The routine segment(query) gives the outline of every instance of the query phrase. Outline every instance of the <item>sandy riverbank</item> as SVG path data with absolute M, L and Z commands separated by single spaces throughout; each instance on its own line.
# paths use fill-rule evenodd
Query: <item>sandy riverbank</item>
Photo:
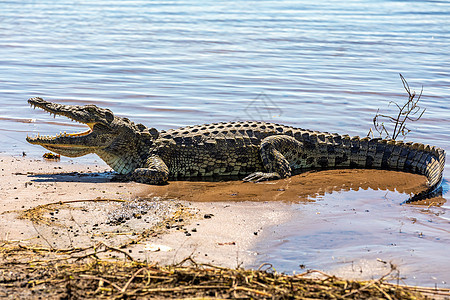
M 26 244 L 38 244 L 56 249 L 88 246 L 100 242 L 116 247 L 132 240 L 135 236 L 177 213 L 177 220 L 166 224 L 162 231 L 128 245 L 124 250 L 136 259 L 145 259 L 169 264 L 178 262 L 190 256 L 199 262 L 231 267 L 252 265 L 256 254 L 251 250 L 267 228 L 281 223 L 290 217 L 290 202 L 311 201 L 311 196 L 335 190 L 366 188 L 396 189 L 403 192 L 415 192 L 423 188 L 425 177 L 397 172 L 394 183 L 386 171 L 366 170 L 341 170 L 305 173 L 288 179 L 260 184 L 237 182 L 204 182 L 176 181 L 164 186 L 153 186 L 129 182 L 111 182 L 110 168 L 103 163 L 84 165 L 72 162 L 49 161 L 24 157 L 2 156 L 0 160 L 0 240 L 21 241 Z M 159 245 L 161 251 L 152 251 L 155 245 Z M 50 206 L 39 207 L 50 203 L 56 203 Z M 31 210 L 37 207 L 41 210 Z
M 177 198 L 170 188 L 173 184 L 163 187 L 154 187 L 132 182 L 110 182 L 111 177 L 110 168 L 103 164 L 82 165 L 75 163 L 31 159 L 26 157 L 7 157 L 0 157 L 0 240 L 19 240 L 27 244 L 39 244 L 47 247 L 60 248 L 89 246 L 101 240 L 111 246 L 118 246 L 176 212 L 181 204 L 189 213 L 180 216 L 181 221 L 157 236 L 148 238 L 140 243 L 131 245 L 126 249 L 133 258 L 153 260 L 163 263 L 175 263 L 189 256 L 200 262 L 211 263 L 232 267 L 241 264 L 251 264 L 254 254 L 249 250 L 265 227 L 281 222 L 289 216 L 287 205 L 274 202 L 268 203 L 238 202 L 193 202 L 193 197 L 183 201 L 172 200 Z M 71 202 L 63 205 L 56 204 L 41 211 L 42 219 L 32 223 L 28 218 L 20 219 L 24 212 L 33 208 L 58 201 Z M 169 251 L 148 251 L 143 248 L 154 244 L 166 246 Z M 130 201 L 139 197 L 146 197 L 142 200 Z M 111 201 L 91 201 L 96 199 Z

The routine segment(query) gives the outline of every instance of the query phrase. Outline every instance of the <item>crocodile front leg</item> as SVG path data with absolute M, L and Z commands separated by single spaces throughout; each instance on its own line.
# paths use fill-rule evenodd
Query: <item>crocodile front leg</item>
M 300 155 L 303 150 L 303 144 L 291 136 L 283 135 L 276 135 L 274 136 L 269 136 L 263 140 L 260 147 L 262 162 L 264 167 L 267 172 L 256 172 L 249 175 L 243 179 L 244 181 L 257 182 L 265 180 L 271 180 L 285 178 L 291 176 L 291 165 L 300 159 Z
M 127 176 L 130 180 L 142 183 L 153 184 L 163 184 L 167 182 L 169 175 L 169 170 L 167 166 L 161 158 L 157 155 L 153 155 L 147 159 L 146 167 L 142 168 L 137 168 Z

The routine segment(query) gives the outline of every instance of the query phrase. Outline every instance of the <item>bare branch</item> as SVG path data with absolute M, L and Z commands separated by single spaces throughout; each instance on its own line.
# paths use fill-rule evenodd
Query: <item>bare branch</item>
M 389 101 L 388 107 L 393 103 L 399 111 L 393 116 L 386 114 L 381 114 L 379 108 L 373 119 L 374 128 L 380 135 L 382 137 L 393 139 L 397 139 L 400 134 L 405 137 L 411 130 L 406 127 L 406 122 L 416 122 L 422 117 L 426 110 L 425 108 L 421 108 L 418 103 L 422 96 L 423 92 L 423 85 L 418 96 L 415 91 L 411 91 L 410 86 L 402 74 L 399 74 L 404 88 L 408 95 L 408 99 L 404 104 L 400 105 L 394 101 Z M 392 134 L 385 124 L 386 121 L 393 126 Z M 373 135 L 373 131 L 368 131 L 372 132 Z

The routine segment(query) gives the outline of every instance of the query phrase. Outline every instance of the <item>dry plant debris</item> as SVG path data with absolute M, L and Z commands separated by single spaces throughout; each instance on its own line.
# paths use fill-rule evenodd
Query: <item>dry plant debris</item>
M 58 222 L 51 222 L 50 218 L 43 216 L 47 213 L 54 211 L 58 209 L 77 209 L 68 205 L 70 204 L 88 202 L 125 202 L 128 200 L 116 199 L 106 199 L 96 198 L 98 199 L 77 200 L 61 201 L 39 205 L 35 207 L 21 211 L 15 211 L 19 213 L 18 219 L 27 219 L 31 221 L 35 224 L 42 224 L 49 225 L 58 226 Z
M 0 265 L 0 297 L 43 297 L 51 299 L 106 299 L 197 298 L 270 299 L 427 299 L 420 292 L 431 292 L 435 295 L 448 293 L 448 291 L 408 287 L 384 282 L 390 274 L 377 280 L 365 281 L 342 280 L 319 271 L 312 270 L 296 275 L 288 275 L 277 273 L 271 268 L 264 270 L 231 269 L 197 263 L 189 257 L 177 265 L 163 266 L 152 263 L 129 261 L 130 257 L 123 252 L 124 260 L 111 261 L 99 259 L 92 254 L 79 258 L 74 252 L 63 260 L 51 259 L 40 260 L 43 248 L 25 247 L 12 243 L 3 242 L 0 246 L 3 261 Z M 119 251 L 113 248 L 104 248 L 108 251 Z M 14 258 L 20 253 L 20 260 Z M 311 274 L 319 274 L 312 279 Z M 58 251 L 52 254 L 58 256 Z M 28 261 L 22 259 L 28 257 Z

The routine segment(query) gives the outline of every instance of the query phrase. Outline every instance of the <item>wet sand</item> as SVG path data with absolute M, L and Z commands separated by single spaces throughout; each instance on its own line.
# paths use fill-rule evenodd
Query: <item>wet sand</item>
M 293 202 L 313 201 L 315 195 L 336 191 L 361 188 L 386 189 L 409 193 L 424 189 L 425 177 L 411 174 L 374 170 L 340 170 L 303 173 L 284 180 L 255 184 L 238 181 L 218 182 L 184 181 L 173 181 L 164 186 L 153 186 L 131 182 L 111 182 L 112 174 L 110 168 L 103 163 L 84 165 L 73 162 L 49 161 L 24 157 L 2 156 L 0 160 L 0 240 L 42 245 L 47 247 L 60 248 L 88 246 L 100 241 L 112 246 L 117 246 L 170 217 L 182 207 L 185 213 L 180 215 L 175 223 L 167 224 L 165 229 L 136 243 L 132 243 L 124 249 L 135 259 L 157 261 L 164 264 L 176 263 L 190 257 L 199 262 L 231 267 L 251 265 L 257 254 L 251 250 L 266 230 L 289 219 Z M 55 204 L 42 211 L 41 222 L 31 222 L 29 218 L 20 218 L 26 210 L 58 201 L 73 202 L 64 204 Z
M 316 196 L 337 191 L 376 189 L 394 191 L 407 194 L 420 192 L 426 188 L 426 180 L 424 176 L 393 171 L 379 170 L 347 169 L 337 170 L 309 171 L 286 179 L 252 184 L 240 181 L 209 182 L 199 181 L 176 181 L 164 186 L 145 186 L 138 194 L 143 197 L 147 197 L 153 195 L 199 202 L 230 201 L 255 201 L 260 202 L 269 201 L 288 202 L 309 201 Z

